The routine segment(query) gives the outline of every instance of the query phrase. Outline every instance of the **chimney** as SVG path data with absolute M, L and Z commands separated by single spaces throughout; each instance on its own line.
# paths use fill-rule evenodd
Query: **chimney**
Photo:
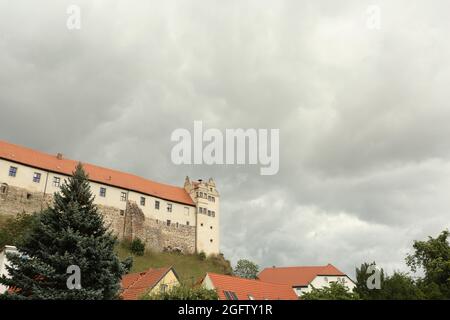
M 62 160 L 63 156 L 63 154 L 61 153 L 57 153 L 57 156 L 56 156 L 58 160 Z

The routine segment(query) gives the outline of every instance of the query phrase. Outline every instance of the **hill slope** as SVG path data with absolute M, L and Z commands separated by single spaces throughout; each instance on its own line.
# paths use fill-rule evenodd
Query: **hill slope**
M 144 271 L 150 268 L 156 268 L 160 267 L 173 266 L 179 277 L 181 282 L 190 285 L 201 278 L 208 272 L 212 272 L 222 274 L 230 274 L 232 270 L 230 263 L 222 255 L 211 256 L 203 260 L 199 255 L 193 254 L 183 255 L 185 254 L 162 252 L 156 252 L 146 251 L 143 256 L 134 256 L 125 245 L 121 244 L 116 249 L 121 260 L 132 255 L 133 259 L 133 267 L 131 272 L 139 272 Z

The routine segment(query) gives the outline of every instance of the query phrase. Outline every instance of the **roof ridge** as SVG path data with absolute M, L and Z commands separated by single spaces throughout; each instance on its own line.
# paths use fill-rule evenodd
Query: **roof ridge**
M 165 200 L 172 201 L 193 206 L 195 205 L 192 199 L 186 190 L 182 187 L 166 183 L 158 182 L 148 178 L 140 176 L 136 174 L 109 168 L 95 164 L 67 158 L 58 159 L 55 155 L 28 147 L 0 140 L 0 158 L 10 161 L 52 172 L 66 175 L 70 175 L 73 171 L 77 163 L 80 162 L 85 165 L 86 171 L 91 181 L 141 193 L 161 198 Z
M 99 165 L 88 162 L 85 162 L 80 160 L 76 160 L 69 158 L 64 158 L 63 160 L 67 161 L 71 161 L 76 163 L 80 163 L 84 165 L 88 165 L 97 168 L 112 171 L 117 173 L 129 175 L 137 178 L 147 180 L 151 182 L 166 186 L 171 187 L 182 189 L 184 189 L 182 187 L 166 183 L 158 182 L 151 179 L 140 176 L 134 173 L 132 173 L 118 169 L 106 167 L 106 166 Z M 30 151 L 43 154 L 47 156 L 53 157 L 54 155 L 50 153 L 42 151 L 32 148 L 12 143 L 2 140 L 0 140 L 0 144 L 2 143 L 12 145 L 18 148 L 26 149 Z

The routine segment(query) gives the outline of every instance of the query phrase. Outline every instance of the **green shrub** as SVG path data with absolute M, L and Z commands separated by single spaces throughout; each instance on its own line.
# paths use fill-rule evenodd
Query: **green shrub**
M 15 216 L 6 218 L 4 222 L 0 226 L 0 248 L 6 245 L 17 245 L 23 238 L 27 233 L 38 214 L 32 214 L 20 213 Z
M 194 287 L 192 288 L 185 285 L 178 285 L 164 292 L 160 292 L 155 294 L 148 295 L 144 294 L 140 299 L 147 300 L 218 300 L 218 296 L 216 290 L 211 290 L 201 287 Z
M 145 244 L 138 238 L 136 238 L 131 242 L 130 247 L 130 251 L 134 254 L 138 256 L 140 256 L 144 255 L 145 249 Z
M 204 261 L 206 260 L 206 256 L 205 252 L 202 251 L 198 253 L 198 256 L 199 260 Z

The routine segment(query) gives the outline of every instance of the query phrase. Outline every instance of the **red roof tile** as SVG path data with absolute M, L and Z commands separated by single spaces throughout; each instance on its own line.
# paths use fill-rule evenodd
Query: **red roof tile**
M 95 182 L 120 188 L 134 191 L 171 201 L 194 206 L 194 202 L 184 188 L 159 183 L 131 174 L 105 168 L 90 164 L 83 163 L 84 168 L 89 175 L 89 179 Z M 56 155 L 51 155 L 24 147 L 9 143 L 0 140 L 0 158 L 48 171 L 66 175 L 71 175 L 78 161 L 66 159 L 58 159 Z
M 263 281 L 281 284 L 285 284 L 293 287 L 308 286 L 311 281 L 318 275 L 337 276 L 345 276 L 345 274 L 329 263 L 328 265 L 324 266 L 305 266 L 291 267 L 269 268 L 265 269 L 259 273 L 258 278 Z
M 163 267 L 165 268 L 151 269 L 144 272 L 124 275 L 122 278 L 121 285 L 123 291 L 121 295 L 124 300 L 138 300 L 140 296 L 153 287 L 173 268 L 169 267 Z
M 284 285 L 264 282 L 259 280 L 246 279 L 237 277 L 212 273 L 207 273 L 207 275 L 213 284 L 213 285 L 217 291 L 220 300 L 227 300 L 224 291 L 229 291 L 234 292 L 239 300 L 250 300 L 250 295 L 256 300 L 298 300 L 297 296 L 291 287 Z

